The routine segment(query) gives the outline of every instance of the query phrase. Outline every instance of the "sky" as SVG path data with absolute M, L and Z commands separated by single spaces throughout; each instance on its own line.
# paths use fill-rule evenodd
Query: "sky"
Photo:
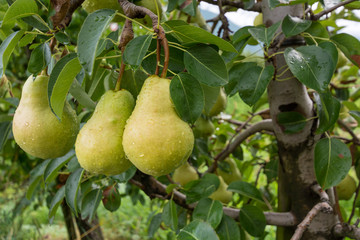
M 226 16 L 229 20 L 232 23 L 230 27 L 234 32 L 238 29 L 244 26 L 249 25 L 253 25 L 253 20 L 258 14 L 257 12 L 245 11 L 240 9 L 236 12 L 230 12 L 226 13 Z M 350 34 L 360 39 L 360 22 L 351 21 L 342 19 L 336 21 L 339 26 L 345 27 L 339 31 L 341 32 Z M 215 14 L 212 16 L 209 14 L 204 14 L 205 20 L 215 16 L 219 13 L 218 6 L 212 5 L 201 1 L 200 9 Z M 354 13 L 360 18 L 360 10 L 354 10 Z

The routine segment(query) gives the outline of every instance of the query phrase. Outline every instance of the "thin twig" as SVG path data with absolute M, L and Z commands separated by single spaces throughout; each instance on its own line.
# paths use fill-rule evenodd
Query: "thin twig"
M 328 213 L 332 213 L 333 211 L 332 207 L 326 202 L 321 202 L 317 204 L 308 212 L 308 213 L 302 222 L 298 225 L 296 230 L 294 234 L 291 239 L 292 240 L 300 240 L 302 236 L 305 231 L 310 225 L 312 221 L 320 212 L 321 211 Z
M 242 142 L 250 136 L 258 132 L 265 131 L 263 130 L 269 131 L 273 131 L 273 126 L 272 121 L 271 119 L 268 119 L 261 121 L 253 125 L 244 131 L 239 134 L 234 140 L 225 147 L 225 149 L 216 156 L 214 158 L 215 161 L 221 161 L 223 160 L 231 154 Z M 207 171 L 208 172 L 214 172 L 215 168 L 214 164 L 212 167 L 211 165 Z
M 359 194 L 360 188 L 360 182 L 357 187 L 355 197 L 353 201 L 353 205 L 350 217 L 349 218 L 347 223 L 350 224 L 353 217 L 355 213 L 356 208 L 357 198 Z
M 338 8 L 355 1 L 358 1 L 356 0 L 347 0 L 342 2 L 341 2 L 335 5 L 334 6 L 322 11 L 322 12 L 319 13 L 312 16 L 311 19 L 311 20 L 315 20 L 315 21 L 319 19 L 323 16 L 333 11 Z
M 354 144 L 356 141 L 356 143 L 360 143 L 360 141 L 356 134 L 353 131 L 347 124 L 340 119 L 337 121 L 340 126 L 341 127 L 345 129 L 345 131 L 346 131 L 352 136 Z

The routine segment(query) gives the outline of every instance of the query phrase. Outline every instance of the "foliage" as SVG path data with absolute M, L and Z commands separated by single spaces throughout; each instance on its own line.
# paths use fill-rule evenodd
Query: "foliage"
M 252 126 L 269 118 L 269 101 L 266 90 L 270 81 L 288 81 L 287 74 L 291 73 L 306 87 L 315 105 L 316 117 L 306 119 L 301 110 L 282 111 L 272 118 L 285 134 L 299 134 L 309 121 L 316 120 L 314 127 L 319 135 L 314 152 L 314 170 L 318 183 L 324 190 L 334 187 L 351 171 L 354 176 L 360 173 L 358 129 L 352 129 L 360 118 L 359 91 L 360 41 L 353 36 L 340 32 L 341 28 L 335 23 L 337 19 L 346 18 L 353 21 L 360 21 L 349 9 L 345 8 L 326 19 L 306 19 L 289 15 L 268 27 L 263 25 L 244 27 L 233 33 L 228 41 L 196 26 L 202 24 L 190 24 L 174 17 L 170 20 L 163 16 L 161 24 L 165 31 L 169 49 L 169 60 L 164 49 L 159 49 L 156 34 L 152 28 L 138 20 L 133 20 L 135 36 L 121 53 L 121 31 L 125 31 L 125 22 L 116 23 L 119 29 L 113 30 L 109 25 L 115 17 L 123 14 L 111 9 L 101 9 L 90 14 L 81 8 L 75 11 L 68 26 L 55 23 L 53 16 L 58 17 L 62 13 L 52 7 L 49 0 L 10 0 L 1 2 L 0 55 L 1 92 L 0 107 L 0 188 L 3 192 L 12 183 L 28 185 L 27 193 L 18 198 L 12 215 L 6 211 L 0 211 L 0 232 L 29 206 L 46 203 L 50 223 L 56 216 L 60 205 L 65 199 L 75 217 L 92 219 L 106 211 L 117 213 L 129 197 L 133 203 L 150 204 L 138 186 L 151 197 L 160 197 L 164 200 L 153 200 L 155 211 L 149 211 L 147 232 L 149 239 L 165 229 L 168 238 L 189 239 L 228 239 L 229 235 L 243 237 L 248 234 L 263 239 L 269 233 L 264 212 L 276 210 L 278 205 L 277 190 L 278 168 L 280 163 L 276 138 L 273 134 L 254 133 L 230 152 L 227 151 L 234 139 L 244 132 L 244 127 Z M 161 186 L 166 185 L 166 194 L 152 193 L 153 189 L 146 189 L 148 185 L 137 180 L 140 173 L 134 166 L 122 174 L 113 176 L 95 175 L 82 169 L 73 150 L 60 158 L 41 160 L 26 153 L 15 143 L 11 129 L 12 118 L 19 102 L 23 83 L 32 74 L 47 73 L 50 77 L 48 97 L 53 113 L 61 120 L 63 106 L 67 101 L 76 110 L 79 121 L 84 124 L 88 121 L 104 91 L 115 89 L 120 74 L 121 87 L 128 90 L 136 98 L 146 78 L 166 68 L 168 62 L 168 67 L 165 77 L 171 78 L 170 91 L 172 101 L 179 117 L 192 126 L 199 117 L 204 117 L 213 107 L 222 87 L 230 99 L 226 112 L 211 118 L 216 130 L 210 137 L 198 137 L 191 155 L 188 160 L 197 170 L 201 178 L 181 186 L 171 181 L 171 175 L 158 177 L 155 182 Z M 208 198 L 219 187 L 219 180 L 212 167 L 229 173 L 229 165 L 217 159 L 222 153 L 235 160 L 243 179 L 229 184 L 228 190 L 234 193 L 232 200 L 227 206 L 239 210 L 238 222 L 226 215 L 220 202 Z M 183 1 L 170 0 L 166 3 L 169 16 L 179 11 L 190 19 L 196 17 L 197 3 L 182 5 Z M 289 47 L 280 52 L 273 53 L 271 49 L 276 45 L 279 36 L 289 37 L 300 36 L 305 40 L 304 45 L 295 48 Z M 244 48 L 250 44 L 259 46 L 264 53 L 255 60 L 245 53 Z M 283 1 L 269 0 L 270 7 L 275 8 L 280 5 L 302 4 L 306 1 Z M 278 68 L 273 58 L 279 54 L 283 54 L 286 64 L 285 68 Z M 329 7 L 312 0 L 309 5 L 318 4 L 317 14 Z M 340 53 L 347 58 L 345 66 L 337 67 Z M 183 206 L 177 201 L 175 191 L 186 196 Z M 188 211 L 192 203 L 197 204 L 193 212 Z M 142 211 L 128 214 L 144 215 Z M 127 65 L 122 73 L 122 64 Z

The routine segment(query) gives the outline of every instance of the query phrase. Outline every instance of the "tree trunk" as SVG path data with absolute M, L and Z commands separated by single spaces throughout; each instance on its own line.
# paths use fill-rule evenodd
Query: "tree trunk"
M 68 239 L 73 240 L 77 239 L 76 232 L 76 227 L 74 224 L 74 223 L 71 211 L 68 205 L 67 204 L 65 198 L 61 204 L 61 207 L 65 223 L 68 234 Z
M 76 217 L 76 222 L 78 226 L 80 233 L 82 237 L 81 239 L 84 240 L 103 240 L 104 238 L 102 232 L 97 216 L 94 217 L 92 221 L 93 222 L 88 222 L 88 219 L 81 219 L 80 215 L 77 219 Z
M 314 169 L 314 146 L 319 137 L 314 135 L 317 122 L 313 120 L 308 121 L 306 125 L 302 131 L 295 134 L 285 134 L 282 128 L 277 123 L 277 115 L 281 112 L 288 112 L 295 111 L 300 113 L 307 119 L 314 117 L 315 115 L 313 103 L 308 94 L 306 87 L 302 84 L 288 71 L 278 80 L 273 79 L 268 86 L 268 93 L 270 108 L 270 112 L 274 125 L 274 130 L 278 143 L 279 161 L 278 188 L 278 211 L 283 212 L 292 211 L 300 223 L 314 205 L 319 201 L 319 197 L 311 190 L 311 186 L 316 183 L 316 179 Z M 313 220 L 301 239 L 326 240 L 337 239 L 332 236 L 332 228 L 338 221 L 337 214 L 319 213 Z M 294 16 L 301 17 L 304 11 L 302 5 L 287 6 L 270 9 L 268 5 L 268 1 L 262 1 L 262 7 L 264 23 L 267 27 L 281 20 L 288 14 Z M 303 40 L 298 37 L 294 37 L 283 42 L 278 50 L 274 47 L 269 50 L 270 54 L 280 51 L 284 51 L 286 47 L 296 47 L 303 44 Z M 290 239 L 296 228 L 292 227 L 286 227 L 277 229 L 277 239 L 280 240 Z M 281 69 L 275 74 L 279 74 L 286 69 L 286 63 L 283 54 L 280 54 L 275 57 L 273 62 L 276 69 Z M 288 79 L 283 81 L 280 79 Z

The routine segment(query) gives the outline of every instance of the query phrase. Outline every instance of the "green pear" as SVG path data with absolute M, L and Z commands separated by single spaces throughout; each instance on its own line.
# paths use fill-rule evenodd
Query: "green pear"
M 210 116 L 210 117 L 218 115 L 219 113 L 224 111 L 226 107 L 227 101 L 227 97 L 224 89 L 222 88 L 221 87 L 220 92 L 215 103 L 209 112 L 208 116 Z
M 191 181 L 198 180 L 199 178 L 197 173 L 194 167 L 192 167 L 186 160 L 185 163 L 176 169 L 175 170 L 173 176 L 173 178 L 174 182 L 178 183 L 182 186 L 183 186 L 189 182 Z
M 241 174 L 234 160 L 230 158 L 227 158 L 223 161 L 226 162 L 229 164 L 229 172 L 224 171 L 219 168 L 217 168 L 217 172 L 224 180 L 227 184 L 231 184 L 229 183 L 239 180 L 241 180 Z
M 260 13 L 255 17 L 253 24 L 254 26 L 258 26 L 263 24 L 263 15 L 264 14 Z
M 209 137 L 214 133 L 215 129 L 215 128 L 212 122 L 209 118 L 205 118 L 201 117 L 195 121 L 193 130 L 195 137 L 200 138 L 198 137 L 207 138 Z
M 22 95 L 19 105 L 15 113 L 13 121 L 13 134 L 16 142 L 24 151 L 36 157 L 45 159 L 50 158 L 56 158 L 65 155 L 73 146 L 75 142 L 76 136 L 79 130 L 79 123 L 77 119 L 76 113 L 71 107 L 68 102 L 65 102 L 61 121 L 56 117 L 50 108 L 48 97 L 48 84 L 49 76 L 39 75 L 33 80 L 32 76 L 29 77 L 23 86 Z
M 354 178 L 349 175 L 348 175 L 336 186 L 336 190 L 338 197 L 339 200 L 349 200 L 352 196 L 356 190 L 356 183 L 354 179 Z
M 214 200 L 218 200 L 225 204 L 228 204 L 232 199 L 232 192 L 228 191 L 227 190 L 228 185 L 226 184 L 221 176 L 217 176 L 219 177 L 220 184 L 216 191 L 212 193 L 209 197 L 210 198 Z
M 126 158 L 122 145 L 122 141 L 125 124 L 131 113 L 134 107 L 135 102 L 132 96 L 128 91 L 124 90 L 116 91 L 108 90 L 101 98 L 96 107 L 94 114 L 82 128 L 79 133 L 75 145 L 75 149 L 78 160 L 81 166 L 89 172 L 96 174 L 104 174 L 109 176 L 119 174 L 127 170 L 131 165 L 130 161 Z
M 169 88 L 170 84 L 170 80 L 153 75 L 146 79 L 140 92 L 137 98 L 136 105 L 125 127 L 123 139 L 123 145 L 125 153 L 130 161 L 140 170 L 145 173 L 154 176 L 158 176 L 167 174 L 173 171 L 185 161 L 191 154 L 194 144 L 194 138 L 192 130 L 188 124 L 179 118 L 171 101 Z

